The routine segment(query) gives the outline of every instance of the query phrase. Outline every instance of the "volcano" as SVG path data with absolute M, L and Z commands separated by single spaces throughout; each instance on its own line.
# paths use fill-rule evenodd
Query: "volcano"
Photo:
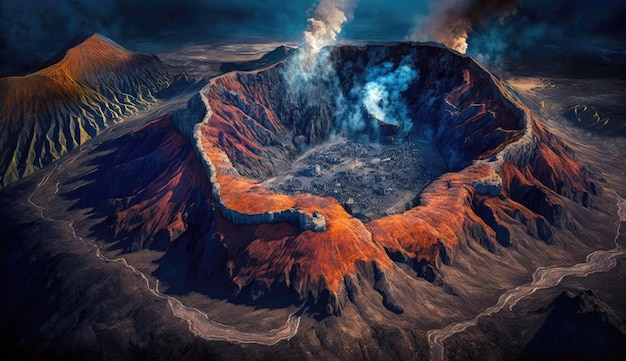
M 471 59 L 456 55 L 443 48 L 413 44 L 397 44 L 382 46 L 352 47 L 346 46 L 333 49 L 329 56 L 337 86 L 333 87 L 327 78 L 311 82 L 305 93 L 291 90 L 284 74 L 290 71 L 288 61 L 254 72 L 235 72 L 216 78 L 190 102 L 188 109 L 173 115 L 174 124 L 189 139 L 202 162 L 212 189 L 212 199 L 218 209 L 216 231 L 228 251 L 226 260 L 237 298 L 242 294 L 263 297 L 278 289 L 289 290 L 297 300 L 323 304 L 325 312 L 339 314 L 341 309 L 364 272 L 374 275 L 370 282 L 376 284 L 400 264 L 408 265 L 419 276 L 433 282 L 442 280 L 441 265 L 450 264 L 459 250 L 477 243 L 494 253 L 520 242 L 518 238 L 530 236 L 547 243 L 553 242 L 554 227 L 567 227 L 568 218 L 563 199 L 570 199 L 586 207 L 591 206 L 591 196 L 600 193 L 600 188 L 589 171 L 571 159 L 566 146 L 537 123 L 519 102 L 515 101 L 498 80 Z M 391 74 L 403 66 L 412 68 L 416 75 L 396 101 L 407 108 L 410 130 L 403 132 L 401 142 L 418 143 L 447 162 L 421 194 L 414 194 L 419 200 L 396 214 L 385 215 L 367 222 L 352 216 L 337 197 L 313 195 L 299 189 L 289 195 L 269 189 L 264 181 L 278 175 L 303 154 L 299 149 L 322 148 L 331 137 L 338 134 L 368 143 L 380 141 L 373 133 L 383 127 L 367 125 L 359 132 L 347 132 L 342 128 L 338 98 L 354 103 L 358 101 L 355 89 L 364 89 L 369 74 L 384 70 Z M 401 313 L 406 306 L 395 303 L 393 294 L 401 291 L 375 285 L 389 309 Z M 523 228 L 526 234 L 517 235 L 512 223 Z M 395 164 L 405 171 L 408 164 Z M 370 186 L 358 183 L 359 190 Z M 378 133 L 387 136 L 389 129 Z
M 534 275 L 548 265 L 574 265 L 594 250 L 607 248 L 614 234 L 614 199 L 607 200 L 607 180 L 529 110 L 510 87 L 474 60 L 436 44 L 408 43 L 335 46 L 312 55 L 307 48 L 277 52 L 271 57 L 247 65 L 209 80 L 199 92 L 189 93 L 187 105 L 173 112 L 143 113 L 133 120 L 127 117 L 135 111 L 120 104 L 159 107 L 158 95 L 189 80 L 153 57 L 129 53 L 97 35 L 69 48 L 60 61 L 29 76 L 1 81 L 24 82 L 6 103 L 16 107 L 18 94 L 36 105 L 2 118 L 23 133 L 47 119 L 54 125 L 33 133 L 24 157 L 12 156 L 5 180 L 27 177 L 2 191 L 4 211 L 9 219 L 6 268 L 43 269 L 58 273 L 60 291 L 85 282 L 70 271 L 76 262 L 85 265 L 128 268 L 148 290 L 142 295 L 129 276 L 120 277 L 120 293 L 81 285 L 87 303 L 74 308 L 46 295 L 54 319 L 76 320 L 89 337 L 67 330 L 77 349 L 100 349 L 96 340 L 105 339 L 128 354 L 171 349 L 153 341 L 164 337 L 180 347 L 175 357 L 194 357 L 187 348 L 211 349 L 223 358 L 284 358 L 297 354 L 313 359 L 394 359 L 423 358 L 439 344 L 432 332 L 456 320 L 471 319 L 521 284 L 552 279 Z M 150 310 L 169 307 L 173 314 L 160 310 L 161 320 L 128 322 L 113 335 L 109 325 L 149 311 L 136 311 L 151 296 Z M 21 289 L 18 299 L 36 299 L 38 292 L 55 294 L 50 284 L 6 280 L 7 285 Z M 30 82 L 53 73 L 63 68 L 65 83 L 46 96 Z M 129 306 L 95 315 L 87 311 L 103 293 Z M 42 328 L 32 339 L 24 333 L 22 345 L 43 339 L 65 351 L 58 332 Z M 23 229 L 49 223 L 50 243 Z M 18 316 L 28 311 L 19 301 L 10 301 L 5 311 Z M 82 261 L 64 259 L 74 246 Z M 101 129 L 122 118 L 123 122 L 102 135 Z M 98 117 L 84 107 L 96 105 L 103 113 Z M 92 122 L 77 119 L 76 112 L 93 116 Z M 28 249 L 41 249 L 35 258 L 28 258 Z M 51 167 L 44 164 L 69 153 Z M 121 342 L 125 334 L 138 345 Z

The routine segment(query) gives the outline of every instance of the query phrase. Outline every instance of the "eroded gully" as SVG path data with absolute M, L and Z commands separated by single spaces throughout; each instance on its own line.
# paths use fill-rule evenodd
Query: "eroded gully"
M 445 357 L 444 341 L 455 334 L 463 332 L 469 327 L 476 326 L 480 318 L 496 314 L 507 306 L 510 312 L 519 301 L 531 295 L 538 290 L 558 286 L 565 276 L 585 277 L 594 273 L 605 272 L 610 270 L 617 265 L 617 258 L 625 254 L 626 252 L 617 242 L 620 235 L 622 222 L 626 222 L 626 200 L 620 197 L 616 192 L 612 191 L 615 195 L 618 209 L 617 214 L 618 218 L 616 222 L 617 228 L 614 240 L 615 248 L 608 250 L 594 251 L 587 256 L 585 263 L 579 263 L 569 267 L 540 267 L 533 274 L 533 282 L 519 286 L 502 294 L 496 304 L 487 308 L 470 320 L 452 323 L 441 329 L 432 330 L 428 331 L 427 336 L 430 349 L 430 359 L 437 361 L 443 361 Z

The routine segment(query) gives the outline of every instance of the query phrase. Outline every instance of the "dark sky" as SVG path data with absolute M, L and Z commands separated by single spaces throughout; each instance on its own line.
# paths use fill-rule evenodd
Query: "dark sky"
M 141 42 L 173 47 L 192 42 L 203 43 L 247 37 L 263 37 L 279 40 L 299 40 L 316 5 L 313 0 L 180 0 L 176 1 L 156 0 L 0 0 L 0 75 L 18 74 L 32 71 L 80 33 L 100 32 L 134 51 Z M 468 41 L 470 55 L 473 51 L 496 56 L 533 46 L 538 41 L 547 39 L 569 41 L 599 36 L 624 42 L 626 9 L 626 0 L 518 0 L 506 2 L 513 3 L 518 12 L 499 23 L 496 16 L 481 16 L 474 18 L 473 30 Z M 345 25 L 340 37 L 364 40 L 402 40 L 415 29 L 417 17 L 431 14 L 438 1 L 456 2 L 475 12 L 488 7 L 482 5 L 493 1 L 453 0 L 357 0 L 353 19 Z

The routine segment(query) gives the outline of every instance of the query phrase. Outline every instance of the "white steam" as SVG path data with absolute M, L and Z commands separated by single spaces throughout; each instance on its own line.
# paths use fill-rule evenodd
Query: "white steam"
M 363 105 L 369 114 L 382 121 L 397 125 L 401 125 L 407 117 L 407 112 L 401 97 L 402 93 L 406 91 L 409 85 L 417 76 L 417 71 L 413 70 L 407 65 L 401 65 L 395 71 L 380 75 L 365 84 L 364 89 Z M 386 63 L 378 70 L 386 71 L 393 65 Z M 407 122 L 409 125 L 413 122 Z
M 314 53 L 318 53 L 323 47 L 335 44 L 337 37 L 341 31 L 344 23 L 353 18 L 354 0 L 321 0 L 316 9 L 312 18 L 308 18 L 308 25 L 304 35 L 304 40 Z
M 321 83 L 332 82 L 335 78 L 335 73 L 329 58 L 329 51 L 323 48 L 335 44 L 343 25 L 353 17 L 354 0 L 321 0 L 314 11 L 313 16 L 307 20 L 308 24 L 303 34 L 305 43 L 289 60 L 284 69 L 283 76 L 291 89 L 303 96 L 311 95 Z M 312 104 L 319 99 L 311 99 Z

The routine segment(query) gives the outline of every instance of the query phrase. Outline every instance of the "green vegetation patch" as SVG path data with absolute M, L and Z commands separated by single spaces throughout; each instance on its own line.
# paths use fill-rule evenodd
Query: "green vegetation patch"
M 592 131 L 601 135 L 626 137 L 626 106 L 606 106 L 584 105 L 575 105 L 566 111 L 564 116 L 575 125 L 584 129 Z

